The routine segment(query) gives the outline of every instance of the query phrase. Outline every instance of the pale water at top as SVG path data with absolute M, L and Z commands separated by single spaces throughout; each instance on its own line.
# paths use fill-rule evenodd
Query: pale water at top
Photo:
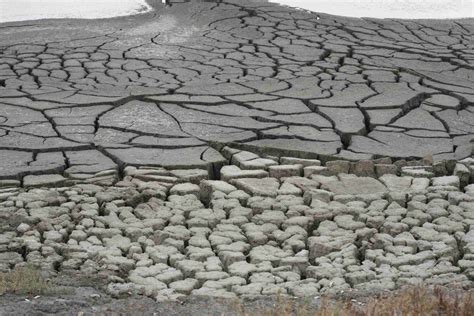
M 146 12 L 152 9 L 145 0 L 0 0 L 0 22 L 6 22 L 32 20 L 56 18 L 79 18 L 86 19 L 107 18 L 119 16 L 123 16 Z
M 393 18 L 412 19 L 434 19 L 463 18 L 474 17 L 474 0 L 270 0 L 274 2 L 317 12 L 353 17 Z
M 440 19 L 474 17 L 474 0 L 270 0 L 274 2 L 317 12 L 353 17 L 397 18 L 412 19 L 433 18 Z M 81 18 L 92 19 L 131 15 L 146 12 L 152 10 L 145 0 L 0 0 L 0 22 L 6 22 L 58 18 Z

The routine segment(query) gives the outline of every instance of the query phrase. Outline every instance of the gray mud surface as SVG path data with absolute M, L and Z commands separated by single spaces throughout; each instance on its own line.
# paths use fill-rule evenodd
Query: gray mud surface
M 420 158 L 430 154 L 437 160 L 467 158 L 470 154 L 474 123 L 473 54 L 473 20 L 387 20 L 346 18 L 295 10 L 264 2 L 236 1 L 193 2 L 179 3 L 142 15 L 101 20 L 53 20 L 12 23 L 1 25 L 0 43 L 0 178 L 21 179 L 25 174 L 56 173 L 83 179 L 105 170 L 115 170 L 120 174 L 126 165 L 208 169 L 212 173 L 223 159 L 218 150 L 228 144 L 279 156 L 286 155 L 326 159 Z
M 474 133 L 474 21 L 470 19 L 444 21 L 355 19 L 305 12 L 262 2 L 229 0 L 179 3 L 142 15 L 102 20 L 51 20 L 0 24 L 0 271 L 5 272 L 28 264 L 37 268 L 65 293 L 35 299 L 8 295 L 0 297 L 0 314 L 96 313 L 178 315 L 222 315 L 234 310 L 238 298 L 252 309 L 273 304 L 277 294 L 306 301 L 317 306 L 320 295 L 353 295 L 364 297 L 414 284 L 451 286 L 472 289 L 474 277 L 474 159 L 472 149 Z M 89 280 L 96 275 L 101 282 Z

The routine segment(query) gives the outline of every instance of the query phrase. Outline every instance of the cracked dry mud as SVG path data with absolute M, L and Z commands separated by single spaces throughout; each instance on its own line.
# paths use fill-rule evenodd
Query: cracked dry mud
M 47 176 L 26 176 L 24 183 L 28 188 L 8 187 L 1 190 L 0 270 L 4 271 L 29 263 L 52 277 L 59 273 L 87 277 L 96 276 L 105 281 L 107 293 L 113 297 L 135 294 L 148 296 L 161 302 L 185 299 L 188 295 L 232 299 L 239 297 L 270 295 L 289 295 L 295 297 L 316 297 L 323 293 L 332 294 L 355 291 L 374 293 L 419 283 L 472 288 L 474 277 L 474 186 L 474 158 L 452 161 L 433 162 L 428 159 L 418 161 L 390 163 L 390 159 L 366 160 L 352 163 L 340 160 L 328 162 L 323 167 L 320 160 L 285 157 L 262 157 L 250 152 L 226 147 L 220 152 L 230 163 L 220 169 L 221 180 L 209 180 L 207 171 L 201 169 L 169 170 L 158 167 L 125 167 L 123 179 L 111 186 L 83 183 L 62 186 L 65 180 Z
M 19 178 L 26 174 L 64 172 L 73 177 L 86 178 L 101 170 L 121 170 L 126 165 L 206 168 L 211 172 L 224 160 L 217 150 L 224 144 L 235 144 L 242 148 L 265 152 L 319 158 L 370 159 L 375 157 L 412 158 L 432 154 L 435 159 L 461 159 L 469 156 L 474 131 L 473 44 L 473 23 L 470 19 L 455 21 L 408 21 L 344 18 L 305 12 L 266 3 L 234 1 L 176 4 L 168 9 L 133 17 L 94 21 L 64 21 L 19 23 L 1 26 L 0 43 L 0 178 Z
M 98 274 L 106 280 L 109 294 L 140 293 L 161 300 L 173 300 L 189 294 L 228 298 L 282 293 L 300 297 L 355 289 L 368 291 L 391 290 L 416 282 L 472 287 L 474 278 L 474 164 L 471 141 L 474 137 L 474 23 L 472 19 L 454 21 L 353 19 L 307 12 L 254 1 L 185 2 L 147 14 L 116 19 L 84 21 L 76 20 L 38 21 L 0 25 L 0 269 L 5 271 L 29 262 L 52 275 L 59 273 Z

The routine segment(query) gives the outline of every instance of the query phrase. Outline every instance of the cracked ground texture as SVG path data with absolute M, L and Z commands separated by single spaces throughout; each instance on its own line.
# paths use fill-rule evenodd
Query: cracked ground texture
M 98 276 L 111 297 L 142 293 L 159 301 L 176 300 L 192 295 L 226 298 L 281 294 L 309 298 L 324 293 L 395 290 L 408 284 L 454 285 L 472 289 L 474 277 L 474 160 L 471 142 L 474 136 L 474 20 L 412 21 L 344 18 L 301 11 L 260 1 L 183 2 L 142 15 L 104 20 L 62 20 L 0 24 L 0 272 L 6 272 L 30 263 L 52 278 L 59 275 Z
M 200 296 L 228 299 L 280 295 L 316 299 L 321 295 L 357 294 L 366 296 L 415 284 L 450 286 L 472 289 L 474 284 L 474 186 L 474 158 L 466 158 L 450 167 L 450 162 L 413 161 L 403 166 L 366 160 L 358 162 L 332 161 L 323 166 L 319 160 L 287 157 L 261 157 L 251 152 L 225 147 L 221 152 L 231 162 L 220 169 L 221 180 L 209 180 L 206 170 L 169 170 L 159 167 L 125 167 L 123 180 L 111 185 L 103 185 L 78 183 L 66 186 L 60 181 L 47 183 L 38 179 L 46 176 L 26 176 L 23 184 L 29 188 L 8 187 L 0 188 L 0 272 L 6 272 L 26 264 L 36 267 L 49 277 L 69 276 L 98 279 L 108 295 L 118 299 L 133 294 L 146 295 L 160 302 L 185 300 L 189 297 Z M 213 314 L 212 308 L 201 314 Z
M 0 29 L 0 179 L 19 179 L 26 174 L 63 173 L 71 177 L 85 179 L 100 171 L 115 170 L 120 173 L 126 165 L 208 169 L 212 178 L 223 158 L 219 152 L 223 144 L 232 144 L 240 148 L 279 155 L 283 154 L 325 160 L 332 158 L 354 160 L 390 157 L 398 159 L 422 157 L 429 154 L 436 160 L 465 158 L 469 156 L 474 133 L 473 20 L 413 21 L 345 18 L 306 12 L 267 3 L 244 1 L 216 1 L 177 4 L 143 15 L 105 20 L 75 20 L 39 21 L 3 24 Z

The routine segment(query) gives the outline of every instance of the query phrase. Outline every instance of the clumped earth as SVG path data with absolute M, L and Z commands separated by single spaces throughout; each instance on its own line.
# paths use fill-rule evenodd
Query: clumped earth
M 3 24 L 0 36 L 0 263 L 2 296 L 0 305 L 5 314 L 56 313 L 70 311 L 142 313 L 182 314 L 209 313 L 217 315 L 237 310 L 229 303 L 241 298 L 253 308 L 260 304 L 272 308 L 276 297 L 290 297 L 319 307 L 321 295 L 364 297 L 417 284 L 472 289 L 474 277 L 474 167 L 471 144 L 474 136 L 473 20 L 413 21 L 344 18 L 301 11 L 261 2 L 230 0 L 180 3 L 138 16 L 94 21 L 66 20 Z M 21 293 L 31 294 L 27 302 Z
M 399 161 L 389 165 L 389 159 L 355 162 L 331 161 L 322 166 L 320 160 L 285 157 L 261 157 L 253 153 L 225 147 L 221 152 L 232 163 L 220 169 L 221 180 L 209 180 L 206 172 L 198 169 L 178 170 L 126 167 L 123 179 L 110 186 L 79 183 L 64 187 L 44 188 L 52 183 L 47 176 L 29 176 L 30 188 L 3 188 L 0 206 L 2 221 L 0 268 L 5 272 L 28 264 L 37 268 L 49 277 L 69 275 L 86 280 L 92 276 L 98 280 L 90 282 L 113 298 L 122 298 L 131 295 L 145 295 L 159 302 L 186 300 L 188 295 L 234 300 L 240 297 L 285 296 L 314 299 L 325 293 L 335 296 L 353 292 L 371 294 L 417 284 L 451 286 L 466 289 L 472 288 L 474 276 L 474 185 L 470 184 L 474 167 L 474 158 L 467 158 L 457 163 L 452 161 L 432 162 L 429 156 L 419 161 Z

